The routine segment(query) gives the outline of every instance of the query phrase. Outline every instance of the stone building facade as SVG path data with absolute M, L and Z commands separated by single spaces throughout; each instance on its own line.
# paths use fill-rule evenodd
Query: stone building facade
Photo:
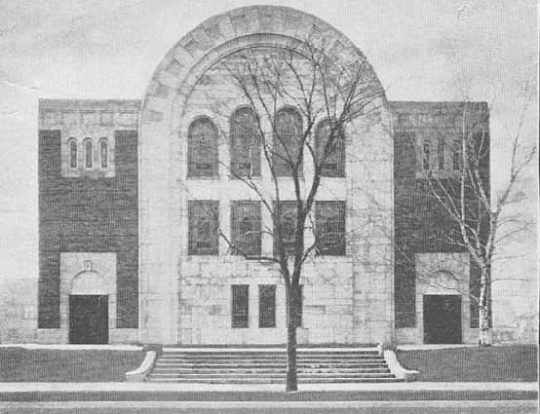
M 196 124 L 212 125 L 219 131 L 230 131 L 227 118 L 216 119 L 209 93 L 230 98 L 222 112 L 232 115 L 248 103 L 233 94 L 223 82 L 216 63 L 233 60 L 242 50 L 285 50 L 315 31 L 331 40 L 332 57 L 346 61 L 368 61 L 344 35 L 316 17 L 285 7 L 257 6 L 233 10 L 207 20 L 181 39 L 165 56 L 152 77 L 143 101 L 40 100 L 39 113 L 40 266 L 37 341 L 50 343 L 85 342 L 84 331 L 96 330 L 100 342 L 120 343 L 205 344 L 281 344 L 285 342 L 285 288 L 277 268 L 230 253 L 230 244 L 210 231 L 206 239 L 193 241 L 193 220 L 200 208 L 213 208 L 220 231 L 233 237 L 237 205 L 258 202 L 252 190 L 230 176 L 231 151 L 227 145 L 217 145 L 214 160 L 201 166 L 207 172 L 191 174 L 189 141 Z M 342 210 L 345 245 L 340 253 L 315 256 L 304 265 L 302 322 L 297 334 L 300 343 L 376 343 L 384 340 L 405 343 L 437 342 L 426 333 L 430 329 L 427 312 L 447 312 L 457 330 L 450 341 L 474 343 L 478 322 L 467 292 L 475 287 L 475 272 L 465 251 L 441 242 L 452 231 L 436 207 L 409 196 L 423 184 L 422 164 L 426 154 L 440 174 L 452 176 L 452 144 L 459 135 L 455 128 L 463 118 L 463 104 L 442 102 L 388 102 L 382 93 L 376 103 L 376 113 L 350 123 L 345 132 L 345 155 L 340 174 L 325 176 L 315 202 L 321 212 L 325 202 Z M 263 231 L 258 242 L 263 255 L 272 256 L 273 237 Z M 474 111 L 484 120 L 483 128 L 489 130 L 486 104 L 473 102 Z M 292 184 L 284 177 L 281 182 L 284 199 L 292 198 Z M 270 174 L 261 161 L 260 183 L 270 182 Z M 263 227 L 271 224 L 264 208 L 257 217 Z M 102 315 L 91 325 L 83 321 L 86 314 Z M 313 167 L 306 163 L 303 173 L 309 178 Z M 374 71 L 369 79 L 382 90 Z M 306 241 L 315 236 L 306 231 Z

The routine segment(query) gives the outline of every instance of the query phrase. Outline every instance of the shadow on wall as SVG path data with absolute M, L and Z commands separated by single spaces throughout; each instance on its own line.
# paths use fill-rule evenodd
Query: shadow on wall
M 28 343 L 35 342 L 37 338 L 37 289 L 38 283 L 37 279 L 24 278 L 26 279 L 4 279 L 0 289 L 0 343 Z

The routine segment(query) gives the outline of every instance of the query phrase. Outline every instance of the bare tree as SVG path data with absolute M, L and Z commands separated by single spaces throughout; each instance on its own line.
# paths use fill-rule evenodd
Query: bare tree
M 517 128 L 505 138 L 511 142 L 511 148 L 509 156 L 509 171 L 505 182 L 493 195 L 490 183 L 490 154 L 489 113 L 486 105 L 464 101 L 451 150 L 451 172 L 439 170 L 433 167 L 428 149 L 417 144 L 417 150 L 421 153 L 422 167 L 430 195 L 442 209 L 446 216 L 453 224 L 453 230 L 444 236 L 460 250 L 468 253 L 471 259 L 471 265 L 478 269 L 479 277 L 477 289 L 469 289 L 460 293 L 467 294 L 478 306 L 479 334 L 478 341 L 479 345 L 492 345 L 490 294 L 492 283 L 492 272 L 498 246 L 530 227 L 532 223 L 518 216 L 505 214 L 505 210 L 512 204 L 520 201 L 520 196 L 515 190 L 526 168 L 536 157 L 536 145 L 527 146 L 521 130 L 533 95 L 528 95 L 520 115 Z
M 287 358 L 286 391 L 294 391 L 298 389 L 296 361 L 297 330 L 301 313 L 301 279 L 311 276 L 303 272 L 303 266 L 310 257 L 322 253 L 331 246 L 337 250 L 345 248 L 344 232 L 335 221 L 314 228 L 314 211 L 315 201 L 324 176 L 345 177 L 346 129 L 353 120 L 377 112 L 384 101 L 384 93 L 367 61 L 360 59 L 340 59 L 330 52 L 331 39 L 311 36 L 285 48 L 257 48 L 243 50 L 216 64 L 211 75 L 222 83 L 207 90 L 204 101 L 209 103 L 213 118 L 226 120 L 220 125 L 230 125 L 230 130 L 218 127 L 220 141 L 226 143 L 231 162 L 219 161 L 233 179 L 243 183 L 259 201 L 272 221 L 261 230 L 260 216 L 230 236 L 218 227 L 217 231 L 227 244 L 231 253 L 278 269 L 286 290 Z M 274 242 L 274 255 L 263 255 L 253 236 L 262 231 L 272 235 Z M 312 231 L 314 243 L 306 243 L 304 235 Z M 240 114 L 228 122 L 233 112 Z M 245 105 L 237 112 L 239 101 Z M 337 211 L 345 208 L 336 204 Z

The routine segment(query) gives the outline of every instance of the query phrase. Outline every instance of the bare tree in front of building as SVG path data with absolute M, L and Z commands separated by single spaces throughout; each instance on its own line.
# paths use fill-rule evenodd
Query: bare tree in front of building
M 462 111 L 451 150 L 451 171 L 440 172 L 432 164 L 431 157 L 427 150 L 417 143 L 418 150 L 421 154 L 422 170 L 427 183 L 429 195 L 442 210 L 444 215 L 453 225 L 453 230 L 445 236 L 452 245 L 469 254 L 472 266 L 477 267 L 479 275 L 478 281 L 473 283 L 472 289 L 462 293 L 466 294 L 477 304 L 479 325 L 478 345 L 492 345 L 490 293 L 492 284 L 492 270 L 500 246 L 511 238 L 530 228 L 533 223 L 518 215 L 509 214 L 509 208 L 521 200 L 522 194 L 516 190 L 527 166 L 536 158 L 536 145 L 526 145 L 527 140 L 522 134 L 522 127 L 533 96 L 529 94 L 521 111 L 517 127 L 505 137 L 511 143 L 508 158 L 509 169 L 502 185 L 498 186 L 497 191 L 492 193 L 490 167 L 489 111 L 465 100 L 462 104 Z
M 310 277 L 303 270 L 305 262 L 314 255 L 345 254 L 345 205 L 341 202 L 326 206 L 333 218 L 319 222 L 315 229 L 315 214 L 324 215 L 323 208 L 315 210 L 316 197 L 326 177 L 345 177 L 346 132 L 352 121 L 362 117 L 376 116 L 384 99 L 384 93 L 368 63 L 359 59 L 341 59 L 329 50 L 332 40 L 314 36 L 284 48 L 258 48 L 243 50 L 218 63 L 214 71 L 223 82 L 208 89 L 205 101 L 210 102 L 213 119 L 223 119 L 222 125 L 230 125 L 230 130 L 219 130 L 220 140 L 226 143 L 230 156 L 230 163 L 219 161 L 231 178 L 243 183 L 260 203 L 264 213 L 271 218 L 271 224 L 261 228 L 262 217 L 258 216 L 253 220 L 245 219 L 230 235 L 218 228 L 218 233 L 227 242 L 230 252 L 278 270 L 284 283 L 286 294 L 287 353 L 286 391 L 297 391 L 297 366 L 296 362 L 297 330 L 302 312 L 302 293 L 301 280 Z M 256 240 L 261 231 L 272 235 L 274 242 L 272 255 L 264 255 Z M 305 237 L 308 233 L 314 236 L 310 242 L 306 242 Z M 203 77 L 201 82 L 212 80 Z M 235 114 L 229 123 L 231 113 Z

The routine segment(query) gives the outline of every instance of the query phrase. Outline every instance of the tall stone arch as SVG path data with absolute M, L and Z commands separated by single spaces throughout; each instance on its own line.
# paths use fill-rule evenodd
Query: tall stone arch
M 224 57 L 238 50 L 261 45 L 288 49 L 309 36 L 320 36 L 332 40 L 328 52 L 336 59 L 367 62 L 365 56 L 347 37 L 325 22 L 312 15 L 286 7 L 270 6 L 250 6 L 232 10 L 208 19 L 183 37 L 163 58 L 149 82 L 143 102 L 139 124 L 139 228 L 140 246 L 139 263 L 140 320 L 141 340 L 147 342 L 178 343 L 179 261 L 179 252 L 183 247 L 181 223 L 182 181 L 185 177 L 181 163 L 185 150 L 180 143 L 183 138 L 182 118 L 186 112 L 186 104 L 198 80 L 211 66 Z M 375 174 L 379 183 L 384 182 L 377 195 L 388 198 L 392 206 L 392 163 L 391 122 L 384 92 L 380 97 L 380 110 L 373 124 L 360 127 L 366 141 L 375 143 L 368 158 L 380 164 L 382 158 L 388 167 L 384 172 Z M 375 323 L 391 323 L 393 309 L 384 309 L 383 320 Z M 393 226 L 391 214 L 384 218 L 389 228 Z M 367 278 L 365 271 L 357 268 L 358 278 Z M 359 151 L 364 144 L 359 140 L 352 145 Z M 382 90 L 379 80 L 373 72 L 373 82 Z M 367 208 L 360 204 L 351 208 Z M 350 191 L 361 191 L 352 187 Z M 391 274 L 384 277 L 392 279 Z

